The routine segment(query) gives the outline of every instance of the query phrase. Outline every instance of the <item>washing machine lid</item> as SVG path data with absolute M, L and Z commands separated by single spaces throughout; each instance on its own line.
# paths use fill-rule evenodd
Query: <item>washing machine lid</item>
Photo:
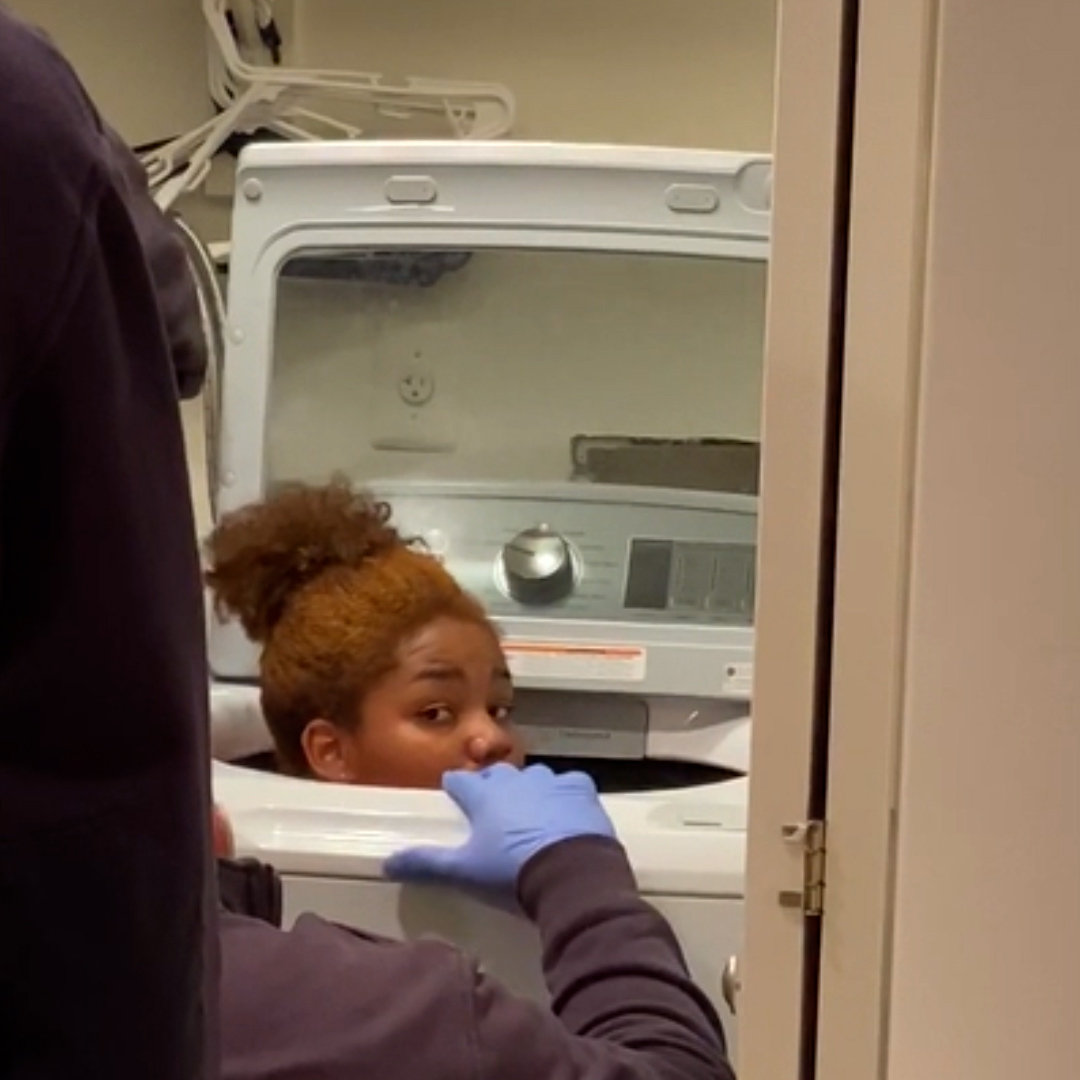
M 214 798 L 232 821 L 239 856 L 259 858 L 287 875 L 380 880 L 383 861 L 393 852 L 418 844 L 456 845 L 464 842 L 468 831 L 463 816 L 443 793 L 335 785 L 259 773 L 215 762 L 213 773 Z M 604 801 L 644 892 L 711 897 L 742 895 L 746 840 L 747 780 L 739 780 L 682 792 L 605 797 Z
M 770 252 L 772 160 L 770 155 L 601 145 L 502 142 L 360 141 L 256 144 L 245 149 L 239 161 L 229 276 L 229 330 L 223 386 L 219 506 L 223 514 L 262 497 L 268 487 L 267 426 L 274 349 L 277 279 L 284 264 L 304 252 L 332 253 L 359 249 L 405 251 L 518 249 L 662 255 L 766 263 Z
M 306 253 L 464 251 L 577 252 L 600 262 L 641 257 L 706 265 L 764 266 L 770 248 L 772 160 L 768 155 L 570 144 L 395 142 L 272 144 L 249 147 L 240 160 L 229 277 L 229 329 L 222 395 L 219 509 L 223 514 L 262 497 L 275 480 L 267 455 L 279 275 L 286 264 Z M 625 691 L 629 682 L 644 694 L 727 696 L 724 669 L 747 662 L 753 631 L 745 625 L 698 625 L 686 611 L 658 616 L 654 600 L 635 602 L 636 616 L 563 618 L 555 608 L 542 617 L 527 609 L 498 620 L 523 647 L 555 646 L 578 657 L 573 664 L 533 666 L 520 678 L 541 689 L 571 688 L 585 666 L 589 688 Z M 680 506 L 664 511 L 679 516 L 678 550 L 651 554 L 687 570 L 687 580 L 705 573 L 697 518 L 715 531 L 715 512 L 703 510 L 704 494 L 680 492 Z M 210 627 L 211 664 L 219 678 L 254 678 L 258 652 L 234 621 Z M 727 555 L 748 576 L 756 525 Z M 639 514 L 638 509 L 610 507 L 603 514 Z M 724 518 L 733 528 L 740 516 L 731 510 Z M 668 543 L 668 532 L 642 541 Z M 336 450 L 331 465 L 345 469 Z M 646 501 L 651 506 L 660 496 L 653 490 Z M 534 524 L 532 507 L 522 527 Z M 651 565 L 647 550 L 637 565 Z M 348 426 L 355 419 L 347 402 Z M 395 510 L 404 496 L 395 491 Z

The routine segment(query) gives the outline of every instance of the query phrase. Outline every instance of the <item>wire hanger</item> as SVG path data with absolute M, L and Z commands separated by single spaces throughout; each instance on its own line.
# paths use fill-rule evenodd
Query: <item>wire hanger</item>
M 515 113 L 513 92 L 500 84 L 410 77 L 395 83 L 376 73 L 293 68 L 279 63 L 282 41 L 273 17 L 272 0 L 200 0 L 209 35 L 209 91 L 220 113 L 192 130 L 142 155 L 157 204 L 167 211 L 184 193 L 197 189 L 204 182 L 219 151 L 236 136 L 266 131 L 288 140 L 352 139 L 362 136 L 363 130 L 310 107 L 326 101 L 359 102 L 375 109 L 381 117 L 403 122 L 422 115 L 440 117 L 454 138 L 479 140 L 501 138 L 511 130 Z M 267 57 L 271 63 L 255 63 L 248 57 Z

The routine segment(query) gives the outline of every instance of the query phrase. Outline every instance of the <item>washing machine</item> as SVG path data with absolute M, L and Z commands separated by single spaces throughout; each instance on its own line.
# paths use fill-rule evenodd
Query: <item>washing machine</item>
M 240 158 L 229 270 L 227 347 L 221 387 L 215 502 L 224 513 L 294 480 L 320 482 L 342 472 L 390 503 L 399 529 L 424 541 L 499 624 L 515 685 L 515 715 L 532 759 L 593 774 L 647 898 L 670 919 L 698 982 L 734 1027 L 723 986 L 742 936 L 757 520 L 757 447 L 771 162 L 759 155 L 550 144 L 397 142 L 257 146 Z M 258 856 L 282 872 L 287 920 L 305 910 L 394 937 L 441 936 L 475 953 L 488 970 L 522 993 L 544 999 L 536 935 L 526 922 L 447 891 L 394 886 L 380 878 L 385 855 L 408 844 L 460 842 L 464 821 L 442 793 L 337 786 L 276 775 L 264 759 L 270 744 L 258 705 L 256 649 L 236 624 L 210 620 L 215 796 L 232 818 L 240 854 Z
M 399 886 L 381 879 L 381 864 L 392 851 L 416 844 L 457 844 L 466 838 L 464 819 L 441 793 L 359 788 L 318 783 L 271 775 L 218 760 L 214 764 L 214 797 L 226 809 L 234 828 L 238 855 L 255 857 L 274 866 L 283 877 L 285 925 L 304 912 L 400 940 L 434 936 L 458 945 L 480 960 L 482 967 L 518 993 L 542 1002 L 548 1000 L 540 965 L 539 940 L 532 926 L 521 918 L 486 907 L 449 889 Z M 718 787 L 603 795 L 603 800 L 632 862 L 641 892 L 669 921 L 679 939 L 692 974 L 720 1012 L 732 1049 L 737 1037 L 732 1012 L 731 960 L 741 949 L 748 779 L 732 768 L 730 780 Z M 258 703 L 235 696 L 234 688 L 218 689 L 215 705 L 218 717 L 242 712 L 255 717 Z M 746 761 L 747 722 L 734 721 L 730 733 L 731 762 Z M 262 745 L 253 731 L 245 739 L 249 751 Z M 560 762 L 540 756 L 557 768 Z

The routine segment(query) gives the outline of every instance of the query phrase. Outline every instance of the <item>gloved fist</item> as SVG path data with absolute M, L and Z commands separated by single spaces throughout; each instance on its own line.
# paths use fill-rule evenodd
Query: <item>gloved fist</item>
M 547 766 L 532 766 L 520 771 L 504 763 L 478 772 L 456 771 L 445 774 L 442 787 L 467 817 L 471 829 L 468 841 L 459 848 L 421 847 L 403 850 L 388 858 L 383 869 L 386 876 L 396 881 L 449 883 L 500 902 L 516 900 L 518 878 L 526 863 L 541 851 L 564 840 L 585 836 L 615 837 L 614 829 L 590 777 L 577 771 L 556 776 Z

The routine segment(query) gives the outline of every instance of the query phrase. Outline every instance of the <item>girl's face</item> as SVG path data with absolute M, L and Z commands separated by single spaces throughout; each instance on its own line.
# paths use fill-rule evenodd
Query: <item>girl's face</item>
M 483 768 L 502 761 L 520 766 L 525 758 L 522 744 L 510 722 L 514 687 L 498 640 L 491 627 L 452 618 L 437 618 L 400 646 L 397 666 L 374 685 L 361 703 L 359 722 L 349 731 L 322 719 L 311 722 L 302 739 L 309 764 L 315 778 L 347 783 L 412 788 L 439 788 L 445 771 Z

